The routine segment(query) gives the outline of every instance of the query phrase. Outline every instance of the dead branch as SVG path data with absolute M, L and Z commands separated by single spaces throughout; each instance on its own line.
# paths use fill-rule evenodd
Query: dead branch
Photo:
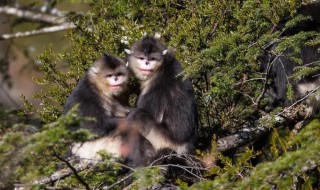
M 293 105 L 283 109 L 283 111 L 273 116 L 269 115 L 264 116 L 259 120 L 251 124 L 247 124 L 248 126 L 231 135 L 218 139 L 217 144 L 217 151 L 225 151 L 246 145 L 259 139 L 263 135 L 270 131 L 270 127 L 266 125 L 270 122 L 274 122 L 275 126 L 279 126 L 286 122 L 286 118 L 293 120 L 302 120 L 306 117 L 307 113 L 305 105 L 295 103 L 293 107 Z
M 17 8 L 6 6 L 1 6 L 0 9 L 0 14 L 4 14 L 11 15 L 16 17 L 34 21 L 50 23 L 51 24 L 58 25 L 66 23 L 67 21 L 65 18 L 51 15 L 49 14 L 39 13 L 31 11 L 19 9 Z
M 265 80 L 264 81 L 262 92 L 260 94 L 257 98 L 255 102 L 255 105 L 257 109 L 259 108 L 260 104 L 261 101 L 267 91 L 269 76 L 270 78 L 269 74 L 270 76 L 271 69 L 274 63 L 277 59 L 279 57 L 283 54 L 281 53 L 280 55 L 276 55 L 276 56 L 273 60 L 272 62 L 269 62 L 267 67 Z
M 134 173 L 132 173 L 128 175 L 114 183 L 109 186 L 106 186 L 101 189 L 106 190 L 107 190 L 111 189 L 117 185 L 123 182 L 124 182 L 129 179 L 132 178 L 133 174 Z
M 241 130 L 234 134 L 227 136 L 223 138 L 218 139 L 217 144 L 217 150 L 220 151 L 224 151 L 239 147 L 243 145 L 245 145 L 259 138 L 269 130 L 268 128 L 260 127 L 251 127 L 253 128 L 248 127 Z
M 42 34 L 46 33 L 50 33 L 75 28 L 75 25 L 71 23 L 67 23 L 60 25 L 56 26 L 41 28 L 43 29 L 29 31 L 23 32 L 19 32 L 11 34 L 6 34 L 0 35 L 0 40 L 5 40 L 15 38 L 25 37 L 30 36 Z
M 68 22 L 66 18 L 53 15 L 35 12 L 6 6 L 2 6 L 1 8 L 0 6 L 0 14 L 4 14 L 11 15 L 16 17 L 39 22 L 44 22 L 55 25 L 56 26 L 46 27 L 42 28 L 38 30 L 34 30 L 9 34 L 4 34 L 0 35 L 0 40 L 8 40 L 8 39 L 24 37 L 42 34 L 46 33 L 50 33 L 65 30 L 75 28 L 75 26 L 72 22 Z

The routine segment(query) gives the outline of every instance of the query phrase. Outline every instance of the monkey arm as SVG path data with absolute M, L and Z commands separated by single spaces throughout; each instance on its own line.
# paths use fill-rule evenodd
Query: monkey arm
M 136 108 L 131 112 L 130 113 L 127 118 L 130 126 L 138 129 L 144 136 L 148 136 L 148 135 L 151 131 L 156 132 L 158 136 L 162 139 L 176 141 L 177 135 L 179 136 L 181 134 L 177 133 L 180 131 L 173 131 L 163 123 L 160 123 L 155 120 L 146 110 L 140 108 Z
M 197 134 L 197 126 L 198 124 L 196 106 L 192 89 L 191 90 L 191 85 L 185 82 L 178 85 L 169 86 L 165 89 L 161 88 L 154 89 L 150 92 L 142 96 L 140 101 L 138 103 L 138 108 L 134 111 L 129 114 L 129 118 L 134 118 L 136 121 L 140 119 L 143 124 L 145 130 L 151 126 L 157 126 L 158 130 L 168 138 L 177 143 L 191 142 L 196 138 Z M 181 90 L 182 87 L 186 89 Z
M 148 128 L 150 128 L 150 126 L 155 126 L 159 125 L 155 120 L 146 110 L 139 108 L 135 108 L 134 110 L 133 108 L 127 117 L 127 121 L 129 122 L 129 125 L 139 128 L 140 132 L 146 133 L 148 132 Z
M 115 108 L 115 111 L 113 115 L 116 117 L 124 118 L 125 117 L 130 113 L 131 108 L 127 106 L 125 106 L 119 105 L 119 106 Z

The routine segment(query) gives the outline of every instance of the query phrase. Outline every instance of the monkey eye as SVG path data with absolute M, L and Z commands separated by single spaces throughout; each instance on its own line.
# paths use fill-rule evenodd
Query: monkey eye
M 116 76 L 122 76 L 124 74 L 120 72 L 121 73 L 117 73 Z
M 157 58 L 152 58 L 154 57 L 150 58 L 151 61 L 155 61 L 156 59 Z
M 109 78 L 113 76 L 111 74 L 107 74 L 106 77 Z
M 138 57 L 138 59 L 143 60 L 144 60 L 144 57 Z

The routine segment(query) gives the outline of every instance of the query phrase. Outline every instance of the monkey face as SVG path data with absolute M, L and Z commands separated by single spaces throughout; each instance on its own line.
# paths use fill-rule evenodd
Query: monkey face
M 105 78 L 101 80 L 105 80 L 106 89 L 107 89 L 113 93 L 114 95 L 118 95 L 124 91 L 124 89 L 126 89 L 128 82 L 128 73 L 126 72 L 122 72 L 121 69 L 118 71 L 112 70 L 107 72 L 104 77 L 103 75 L 101 76 Z
M 153 76 L 153 75 L 161 66 L 162 65 L 164 60 L 164 56 L 167 52 L 167 51 L 163 45 L 159 42 L 159 40 L 153 37 L 152 37 L 147 36 L 142 39 L 133 44 L 133 45 L 130 50 L 127 49 L 125 50 L 128 55 L 128 62 L 131 69 L 134 73 L 138 79 L 143 81 L 148 79 Z
M 147 55 L 142 54 L 144 53 L 139 52 L 135 52 L 129 59 L 130 65 L 130 67 L 136 76 L 139 80 L 146 80 L 152 76 L 155 71 L 157 71 L 162 64 L 163 62 L 163 57 L 160 52 L 159 54 L 158 52 Z
M 96 61 L 90 69 L 88 74 L 89 76 L 89 80 L 96 86 L 97 90 L 107 96 L 113 95 L 117 96 L 119 95 L 127 89 L 127 87 L 129 80 L 129 73 L 127 68 L 126 68 L 123 60 L 113 57 L 106 57 L 106 56 Z

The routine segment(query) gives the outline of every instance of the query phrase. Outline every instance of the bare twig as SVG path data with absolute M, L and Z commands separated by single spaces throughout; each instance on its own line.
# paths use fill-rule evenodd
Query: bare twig
M 197 178 L 202 181 L 205 180 L 207 179 L 205 179 L 200 176 L 197 176 L 199 175 L 192 173 L 194 172 L 189 171 L 190 168 L 194 168 L 193 167 L 183 166 L 184 165 L 170 164 L 167 164 L 163 165 L 158 165 L 155 167 L 170 167 L 168 166 L 179 168 L 185 171 L 191 175 Z
M 89 186 L 82 178 L 78 173 L 78 170 L 77 172 L 76 168 L 73 167 L 70 162 L 60 156 L 58 153 L 54 152 L 53 156 L 54 156 L 59 160 L 66 164 L 70 169 L 73 173 L 76 178 L 79 182 L 80 183 L 87 189 L 85 190 L 90 190 L 90 187 Z
M 22 18 L 34 21 L 43 22 L 44 22 L 55 25 L 56 26 L 46 27 L 42 28 L 38 30 L 34 30 L 30 31 L 20 32 L 9 34 L 4 34 L 0 35 L 0 40 L 5 40 L 9 39 L 16 38 L 31 36 L 45 33 L 49 33 L 70 29 L 75 28 L 75 26 L 72 22 L 68 22 L 66 18 L 62 17 L 55 16 L 53 15 L 35 12 L 6 6 L 2 6 L 1 8 L 0 6 L 0 14 L 5 14 L 15 16 L 19 18 Z
M 263 81 L 267 79 L 265 78 L 252 78 L 250 79 L 244 80 L 240 82 L 235 83 L 234 85 L 237 86 L 237 85 L 241 85 L 247 82 L 254 81 L 263 80 Z
M 296 105 L 303 101 L 318 90 L 320 89 L 320 86 L 317 86 L 316 88 L 312 90 L 307 94 L 300 99 L 298 100 L 288 107 L 284 109 L 282 109 L 284 110 L 276 115 L 280 115 L 282 114 Z
M 121 179 L 109 186 L 104 187 L 101 189 L 106 190 L 107 190 L 111 189 L 115 186 L 127 180 L 133 176 L 133 173 L 130 174 Z
M 157 159 L 151 163 L 148 167 L 170 167 L 168 166 L 179 168 L 185 171 L 195 177 L 201 180 L 205 180 L 202 176 L 200 171 L 203 170 L 201 171 L 205 170 L 201 165 L 193 160 L 194 156 L 185 154 L 180 154 L 170 153 L 172 154 L 165 155 Z M 187 165 L 168 164 L 155 164 L 161 160 L 172 157 L 173 156 L 174 156 L 184 160 L 187 162 Z M 196 170 L 196 172 L 193 172 L 193 170 Z
M 58 25 L 66 23 L 67 21 L 65 18 L 61 17 L 54 16 L 49 14 L 39 13 L 31 11 L 19 9 L 17 8 L 7 6 L 4 6 L 0 7 L 0 14 L 5 14 L 14 16 L 20 18 L 36 21 L 40 21 L 53 24 L 56 25 Z
M 283 54 L 281 52 L 281 54 L 276 56 L 273 60 L 272 62 L 268 63 L 266 74 L 266 77 L 264 81 L 263 88 L 261 93 L 257 98 L 255 102 L 256 108 L 260 108 L 259 107 L 261 100 L 264 96 L 264 93 L 265 95 L 267 89 L 270 72 L 273 65 L 275 61 L 279 57 Z

